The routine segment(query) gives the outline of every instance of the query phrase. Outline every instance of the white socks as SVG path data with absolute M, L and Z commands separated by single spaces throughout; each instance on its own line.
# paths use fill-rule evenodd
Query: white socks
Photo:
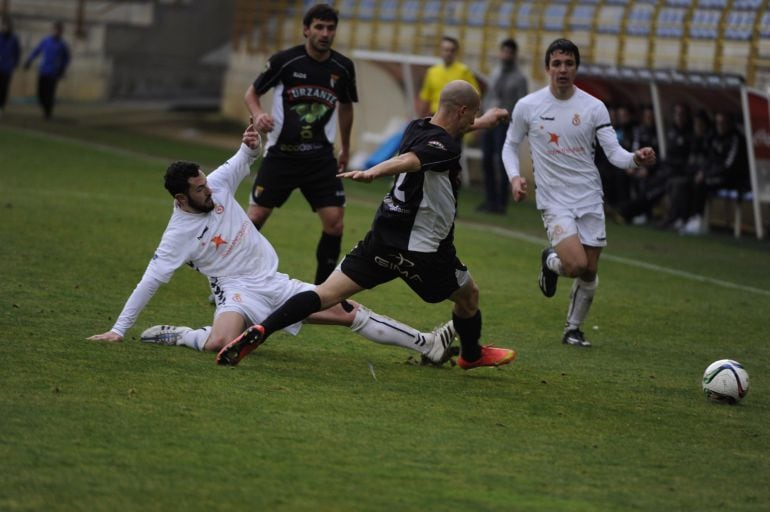
M 423 334 L 415 329 L 394 319 L 376 313 L 360 304 L 350 329 L 365 338 L 376 343 L 397 346 L 418 351 L 422 353 L 427 352 L 430 347 L 426 346 L 426 340 Z
M 587 282 L 579 278 L 574 280 L 570 297 L 570 302 L 567 317 L 567 322 L 565 332 L 574 329 L 578 329 L 587 317 L 598 283 L 598 275 L 593 282 Z
M 177 346 L 186 346 L 199 351 L 204 351 L 204 346 L 211 332 L 211 325 L 197 329 L 192 329 L 182 334 L 177 342 Z
M 558 255 L 554 252 L 550 253 L 546 260 L 546 266 L 551 270 L 561 276 L 565 275 L 564 274 L 564 269 L 560 259 Z

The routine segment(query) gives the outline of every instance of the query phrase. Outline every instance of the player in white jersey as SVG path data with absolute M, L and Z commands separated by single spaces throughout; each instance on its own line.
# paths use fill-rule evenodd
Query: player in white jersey
M 207 177 L 194 162 L 175 162 L 166 170 L 165 187 L 175 199 L 173 213 L 159 245 L 144 274 L 110 331 L 92 336 L 87 339 L 119 342 L 162 283 L 168 282 L 177 268 L 186 264 L 208 277 L 216 302 L 213 325 L 196 329 L 166 325 L 154 326 L 141 333 L 142 341 L 171 345 L 187 346 L 202 351 L 217 351 L 240 334 L 249 325 L 261 321 L 296 293 L 314 289 L 314 285 L 295 280 L 277 271 L 279 258 L 268 240 L 257 230 L 233 195 L 241 181 L 249 175 L 251 165 L 260 153 L 262 139 L 250 124 L 243 136 L 243 143 L 237 153 Z M 421 352 L 431 363 L 441 363 L 447 359 L 455 332 L 451 321 L 430 333 L 422 333 L 407 325 L 375 313 L 358 304 L 345 301 L 331 309 L 312 316 L 308 322 L 345 326 L 374 342 L 399 346 Z M 299 331 L 300 324 L 294 324 L 284 329 L 294 335 Z
M 621 169 L 653 165 L 657 156 L 652 148 L 646 147 L 631 153 L 622 148 L 612 127 L 607 109 L 601 101 L 576 87 L 574 82 L 580 62 L 579 50 L 572 41 L 557 38 L 548 48 L 545 55 L 545 69 L 549 77 L 549 85 L 521 99 L 515 106 L 503 150 L 503 159 L 515 202 L 527 197 L 527 183 L 519 169 L 519 145 L 526 136 L 530 146 L 536 189 L 536 205 L 541 212 L 550 245 L 542 251 L 539 285 L 546 298 L 555 295 L 558 275 L 574 278 L 562 343 L 584 347 L 591 346 L 579 328 L 587 316 L 598 282 L 598 261 L 606 240 L 603 194 L 599 172 L 594 162 L 595 143 L 597 139 L 611 163 Z

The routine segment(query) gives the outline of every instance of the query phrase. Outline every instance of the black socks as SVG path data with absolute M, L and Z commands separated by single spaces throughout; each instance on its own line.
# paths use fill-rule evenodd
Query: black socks
M 478 360 L 481 356 L 481 348 L 479 344 L 482 323 L 480 310 L 473 316 L 466 319 L 462 319 L 453 313 L 453 321 L 454 327 L 460 339 L 461 349 L 461 355 L 463 359 L 470 362 Z

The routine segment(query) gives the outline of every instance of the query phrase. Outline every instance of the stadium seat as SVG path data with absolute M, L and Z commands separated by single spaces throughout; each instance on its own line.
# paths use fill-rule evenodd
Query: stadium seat
M 380 6 L 379 11 L 379 19 L 383 21 L 391 22 L 396 20 L 398 17 L 398 0 L 384 0 Z
M 574 30 L 590 30 L 592 26 L 596 6 L 585 2 L 581 5 L 575 6 L 569 21 L 569 27 Z
M 616 5 L 605 5 L 600 8 L 598 28 L 599 32 L 609 34 L 619 34 L 621 29 L 623 19 L 624 9 L 623 7 Z
M 506 28 L 506 29 L 510 27 L 510 22 L 514 7 L 514 4 L 510 2 L 505 2 L 500 5 L 497 17 L 497 24 L 499 28 Z
M 653 7 L 648 4 L 637 4 L 632 7 L 629 17 L 627 28 L 629 34 L 636 36 L 645 36 L 649 35 L 651 27 L 651 22 L 653 11 Z
M 656 32 L 656 35 L 660 37 L 679 38 L 683 35 L 685 10 L 681 8 L 665 8 L 660 10 L 658 17 Z
M 400 18 L 402 22 L 412 24 L 417 22 L 420 18 L 420 2 L 417 0 L 408 0 L 403 3 L 401 9 Z
M 562 31 L 565 25 L 564 20 L 567 10 L 567 5 L 563 4 L 552 4 L 547 6 L 544 15 L 544 21 L 543 25 L 546 31 Z
M 486 19 L 486 14 L 489 7 L 489 0 L 476 0 L 469 4 L 465 13 L 465 19 L 470 26 L 484 26 Z
M 532 2 L 522 2 L 519 7 L 516 23 L 516 28 L 524 30 L 532 29 L 536 27 L 536 25 L 533 21 L 533 7 Z
M 698 6 L 702 8 L 717 8 L 722 9 L 727 6 L 727 0 L 699 0 Z
M 732 7 L 735 10 L 757 10 L 762 4 L 762 0 L 735 0 Z
M 724 34 L 727 39 L 738 40 L 748 40 L 752 37 L 754 20 L 756 16 L 756 12 L 752 11 L 736 11 L 738 10 L 728 13 L 727 27 Z
M 697 9 L 693 14 L 693 18 L 691 23 L 689 36 L 698 39 L 715 39 L 718 35 L 718 29 L 721 12 L 713 9 Z
M 717 189 L 710 197 L 706 204 L 704 212 L 704 221 L 708 227 L 710 221 L 711 207 L 710 203 L 712 199 L 718 199 L 723 201 L 725 206 L 725 224 L 729 226 L 732 223 L 733 233 L 736 238 L 740 237 L 742 226 L 742 203 L 749 203 L 753 201 L 753 194 L 750 190 L 742 193 L 734 189 Z M 729 221 L 730 216 L 729 213 L 732 209 L 732 222 Z

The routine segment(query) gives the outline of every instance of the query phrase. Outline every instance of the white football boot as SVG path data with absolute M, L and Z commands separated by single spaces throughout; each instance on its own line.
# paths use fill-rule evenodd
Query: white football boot
M 161 325 L 157 325 L 149 328 L 142 332 L 140 338 L 142 342 L 159 344 L 162 345 L 174 346 L 183 334 L 192 330 L 190 327 L 183 326 Z

